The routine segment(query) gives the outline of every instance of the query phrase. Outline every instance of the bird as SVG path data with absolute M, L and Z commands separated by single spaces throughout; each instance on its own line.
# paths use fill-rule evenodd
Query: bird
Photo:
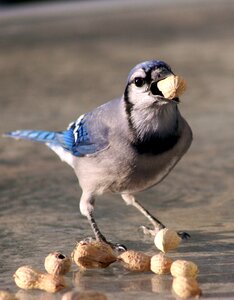
M 95 201 L 97 197 L 109 192 L 121 195 L 126 204 L 134 207 L 146 217 L 153 227 L 155 233 L 166 226 L 146 209 L 136 198 L 136 194 L 160 183 L 170 172 L 190 147 L 193 137 L 192 131 L 188 123 L 182 116 L 178 107 L 180 100 L 178 96 L 168 100 L 158 88 L 158 83 L 168 77 L 175 74 L 166 62 L 159 60 L 149 60 L 137 64 L 130 72 L 122 96 L 107 102 L 101 105 L 90 112 L 85 113 L 76 120 L 69 124 L 68 128 L 62 131 L 24 130 L 18 130 L 6 133 L 5 135 L 12 138 L 30 140 L 43 143 L 56 153 L 62 160 L 72 167 L 77 177 L 82 191 L 79 208 L 82 215 L 86 217 L 90 224 L 96 240 L 108 244 L 113 248 L 123 252 L 127 249 L 124 245 L 112 242 L 103 235 L 98 226 L 94 214 Z M 178 234 L 183 238 L 188 238 L 189 234 L 178 230 Z

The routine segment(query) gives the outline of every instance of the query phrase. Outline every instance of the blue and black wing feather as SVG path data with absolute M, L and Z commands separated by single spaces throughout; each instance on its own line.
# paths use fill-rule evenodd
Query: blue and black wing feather
M 70 151 L 73 155 L 78 156 L 82 156 L 95 153 L 97 150 L 95 143 L 92 143 L 89 136 L 84 120 L 82 119 L 82 115 L 77 121 L 70 124 L 68 129 L 67 130 L 63 132 L 63 146 L 66 150 Z
M 56 140 L 57 132 L 46 131 L 36 130 L 16 130 L 18 131 L 9 132 L 4 135 L 7 136 L 17 139 L 20 139 L 31 140 L 39 142 L 46 143 L 49 141 L 51 141 L 51 142 Z
M 39 142 L 45 143 L 49 146 L 59 146 L 63 148 L 74 155 L 79 157 L 88 155 L 93 154 L 103 149 L 108 145 L 107 141 L 103 142 L 103 138 L 100 138 L 97 136 L 91 138 L 92 135 L 88 134 L 90 130 L 85 122 L 85 116 L 81 116 L 78 120 L 70 124 L 67 130 L 60 132 L 43 131 L 33 130 L 20 130 L 12 132 L 7 133 L 4 135 L 18 139 L 24 139 Z M 103 135 L 99 132 L 101 137 Z

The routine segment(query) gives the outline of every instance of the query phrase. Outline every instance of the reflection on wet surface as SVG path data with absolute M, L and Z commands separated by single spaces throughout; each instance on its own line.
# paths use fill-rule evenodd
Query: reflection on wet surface
M 200 271 L 198 279 L 206 299 L 232 299 L 234 295 L 233 288 L 234 233 L 233 222 L 234 166 L 233 151 L 233 49 L 233 17 L 234 5 L 219 1 L 214 5 L 184 4 L 132 6 L 127 10 L 120 7 L 82 11 L 64 12 L 59 15 L 8 19 L 0 19 L 0 70 L 1 132 L 24 128 L 60 130 L 81 114 L 114 97 L 122 94 L 129 69 L 137 63 L 145 59 L 158 58 L 165 60 L 189 82 L 189 88 L 180 105 L 180 109 L 193 128 L 194 140 L 192 147 L 173 172 L 159 186 L 138 195 L 138 199 L 170 228 L 188 231 L 193 237 L 182 244 L 178 250 L 169 254 L 173 259 L 182 258 L 191 260 L 199 265 Z M 1 139 L 0 156 L 1 171 L 0 190 L 1 195 L 0 208 L 1 289 L 6 288 L 17 293 L 18 299 L 61 299 L 63 292 L 53 295 L 38 291 L 19 291 L 12 280 L 12 274 L 21 265 L 30 264 L 42 270 L 44 259 L 48 253 L 58 250 L 70 255 L 76 242 L 92 234 L 87 221 L 79 214 L 78 203 L 81 192 L 72 169 L 63 163 L 47 148 L 37 144 Z M 107 295 L 109 299 L 174 299 L 171 290 L 172 279 L 169 275 L 159 276 L 149 273 L 140 274 L 127 272 L 116 263 L 106 269 L 81 272 L 74 266 L 68 277 L 70 286 L 82 291 L 97 290 Z M 157 252 L 151 239 L 143 236 L 138 230 L 140 225 L 147 225 L 144 218 L 131 207 L 127 207 L 118 195 L 104 195 L 97 200 L 96 213 L 97 221 L 104 234 L 114 242 L 120 242 L 130 248 L 152 254 Z

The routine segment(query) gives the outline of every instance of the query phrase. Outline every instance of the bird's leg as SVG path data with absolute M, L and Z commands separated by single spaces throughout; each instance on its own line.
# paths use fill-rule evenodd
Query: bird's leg
M 137 201 L 133 195 L 129 194 L 122 194 L 122 197 L 124 201 L 125 201 L 127 205 L 131 205 L 137 208 L 150 222 L 153 226 L 154 228 L 153 230 L 148 228 L 144 226 L 142 226 L 143 231 L 145 234 L 149 234 L 154 235 L 161 229 L 165 228 L 165 225 L 161 223 L 158 219 L 151 214 Z
M 94 233 L 95 237 L 97 241 L 100 241 L 109 245 L 115 250 L 120 251 L 125 251 L 128 249 L 125 246 L 118 243 L 112 243 L 108 241 L 107 240 L 104 235 L 103 235 L 98 227 L 96 222 L 94 218 L 92 213 L 90 213 L 87 217 L 87 218 L 89 221 L 92 229 Z
M 87 217 L 88 220 L 94 233 L 96 240 L 101 241 L 105 243 L 108 243 L 105 237 L 100 231 L 100 229 L 99 229 L 95 220 L 92 213 L 90 213 Z
M 93 215 L 94 205 L 94 198 L 87 195 L 83 193 L 80 202 L 80 210 L 82 215 L 86 216 L 90 224 L 95 236 L 96 240 L 107 244 L 111 246 L 114 250 L 121 251 L 126 251 L 127 249 L 125 246 L 117 243 L 116 244 L 109 242 L 101 232 L 95 220 Z
M 166 227 L 165 226 L 165 225 L 155 217 L 151 214 L 137 201 L 133 195 L 129 194 L 122 194 L 121 196 L 126 203 L 127 205 L 131 205 L 135 207 L 150 221 L 154 228 L 153 230 L 145 226 L 141 226 L 141 227 L 143 230 L 144 234 L 149 234 L 155 236 L 156 233 L 160 230 Z M 189 237 L 190 237 L 190 235 L 184 232 L 177 232 L 180 237 L 185 239 Z

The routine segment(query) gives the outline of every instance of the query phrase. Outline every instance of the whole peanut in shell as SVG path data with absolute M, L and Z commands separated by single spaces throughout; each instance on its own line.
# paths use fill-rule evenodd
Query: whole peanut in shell
M 65 281 L 64 281 L 63 277 L 59 276 L 54 276 L 50 274 L 46 273 L 42 273 L 34 269 L 30 266 L 23 266 L 19 268 L 18 268 L 13 276 L 16 284 L 20 288 L 28 290 L 29 289 L 38 289 L 46 291 L 52 293 L 54 293 L 66 287 Z
M 78 243 L 77 244 L 71 255 L 73 260 L 77 265 L 83 269 L 100 268 L 105 268 L 111 264 L 112 263 L 116 261 L 116 256 L 113 250 L 109 245 L 102 242 L 96 241 L 90 242 L 82 241 Z
M 151 271 L 155 273 L 156 274 L 166 274 L 170 273 L 170 269 L 173 261 L 172 260 L 172 259 L 168 257 L 164 254 L 162 253 L 160 253 L 151 257 L 150 267 Z
M 63 275 L 70 271 L 71 265 L 71 259 L 65 255 L 60 252 L 56 251 L 57 252 L 50 253 L 45 259 L 44 266 L 47 272 L 52 275 Z
M 165 253 L 171 250 L 176 249 L 179 245 L 181 241 L 181 239 L 175 231 L 167 228 L 162 228 L 156 235 L 154 241 L 156 247 L 160 250 Z
M 158 88 L 162 93 L 164 97 L 168 99 L 172 99 L 178 97 L 182 94 L 183 94 L 186 89 L 187 85 L 184 79 L 180 76 L 175 75 L 171 75 L 162 80 L 160 80 L 157 84 Z
M 118 256 L 118 261 L 121 261 L 124 267 L 129 270 L 132 271 L 136 271 L 141 272 L 150 271 L 150 262 L 151 258 L 150 256 L 138 251 L 130 250 L 124 252 Z
M 198 272 L 198 266 L 194 263 L 192 261 L 182 260 L 177 260 L 173 262 L 171 266 L 171 273 L 173 277 L 183 276 L 184 277 L 195 277 L 196 279 Z

